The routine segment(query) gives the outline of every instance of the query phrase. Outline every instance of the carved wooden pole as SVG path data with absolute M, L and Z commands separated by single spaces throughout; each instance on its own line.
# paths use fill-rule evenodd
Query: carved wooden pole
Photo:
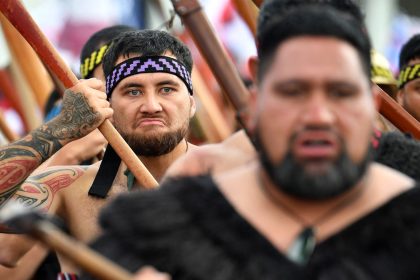
M 36 211 L 32 211 L 17 203 L 10 203 L 0 210 L 0 223 L 6 224 L 16 232 L 26 233 L 39 240 L 46 245 L 66 257 L 87 272 L 96 278 L 106 280 L 131 280 L 132 276 L 130 272 L 89 248 L 82 243 L 68 236 L 52 223 L 48 217 Z
M 215 101 L 211 95 L 200 73 L 193 67 L 192 75 L 192 79 L 194 87 L 194 92 L 198 97 L 202 105 L 202 108 L 198 108 L 197 116 L 198 116 L 200 122 L 203 127 L 204 133 L 208 141 L 213 142 L 220 142 L 230 136 L 232 132 L 228 125 Z
M 0 129 L 6 138 L 9 142 L 13 142 L 17 140 L 19 138 L 11 128 L 10 128 L 5 119 L 4 116 L 3 112 L 0 112 Z
M 256 37 L 257 27 L 258 8 L 255 5 L 251 0 L 233 0 L 233 2 L 239 14 L 247 25 L 250 30 L 255 38 Z
M 261 5 L 264 1 L 265 0 L 252 0 L 257 7 L 260 7 Z
M 27 121 L 28 127 L 28 131 L 35 129 L 42 124 L 42 118 L 40 109 L 33 93 L 26 79 L 23 74 L 21 69 L 16 60 L 12 59 L 9 68 L 10 72 L 10 76 L 16 89 L 16 93 L 19 95 L 19 99 L 22 105 L 24 117 Z
M 23 102 L 21 102 L 20 94 L 17 91 L 13 83 L 12 84 L 12 79 L 10 74 L 8 70 L 5 67 L 4 69 L 0 69 L 0 89 L 4 95 L 6 99 L 10 102 L 12 107 L 16 110 L 19 115 L 24 123 L 25 129 L 28 133 L 29 123 L 29 117 L 26 113 L 25 109 L 23 106 Z
M 415 139 L 420 139 L 420 125 L 418 121 L 406 111 L 392 98 L 386 93 L 378 87 L 378 90 L 381 98 L 379 112 L 386 118 L 396 127 L 403 132 L 407 132 L 411 134 Z
M 211 68 L 218 82 L 237 111 L 238 122 L 244 127 L 248 116 L 248 111 L 247 98 L 249 94 L 238 73 L 234 65 L 228 58 L 225 51 L 222 46 L 208 20 L 202 10 L 202 8 L 197 0 L 171 0 L 177 13 L 180 15 L 187 28 L 190 32 L 195 43 Z
M 44 108 L 47 99 L 53 88 L 52 82 L 38 57 L 34 51 L 17 30 L 9 23 L 5 17 L 1 16 L 0 20 L 4 33 L 6 39 L 9 46 L 9 49 L 13 56 L 13 58 L 17 63 L 34 96 L 37 103 L 40 108 Z

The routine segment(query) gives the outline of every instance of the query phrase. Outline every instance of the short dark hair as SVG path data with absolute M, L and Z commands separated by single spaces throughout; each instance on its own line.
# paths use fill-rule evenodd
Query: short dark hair
M 189 72 L 191 73 L 193 63 L 191 53 L 187 46 L 179 40 L 165 31 L 151 30 L 138 30 L 134 31 L 126 32 L 113 40 L 111 46 L 106 53 L 103 62 L 103 68 L 105 76 L 109 75 L 114 67 L 116 62 L 120 56 L 127 56 L 134 53 L 143 56 L 150 56 L 161 55 L 168 51 L 170 51 L 175 57 L 178 60 L 184 64 Z
M 80 63 L 83 64 L 85 60 L 91 56 L 91 54 L 103 45 L 107 44 L 123 32 L 135 30 L 135 28 L 125 25 L 116 25 L 114 26 L 108 27 L 100 30 L 94 33 L 87 41 L 84 45 L 81 51 L 80 59 Z M 89 78 L 93 75 L 91 71 L 85 78 Z
M 260 39 L 258 49 L 258 55 L 260 63 L 258 70 L 258 77 L 260 81 L 269 66 L 278 47 L 280 45 L 287 40 L 295 37 L 304 36 L 309 36 L 332 37 L 345 41 L 354 47 L 358 53 L 367 78 L 370 79 L 371 73 L 371 63 L 370 52 L 371 46 L 370 41 L 362 26 L 352 17 L 347 17 L 335 9 L 331 7 L 316 5 L 302 5 L 288 11 L 284 16 L 274 19 L 260 30 Z
M 265 28 L 271 21 L 277 18 L 284 16 L 291 9 L 304 5 L 327 5 L 352 16 L 360 23 L 360 25 L 364 26 L 364 16 L 359 6 L 352 0 L 265 0 L 261 5 L 259 14 L 258 18 L 257 31 L 257 42 L 261 41 L 260 40 L 260 36 L 261 30 Z
M 399 66 L 400 70 L 401 70 L 408 65 L 411 60 L 420 58 L 420 34 L 415 34 L 417 35 L 412 36 L 403 46 L 400 53 L 399 60 Z

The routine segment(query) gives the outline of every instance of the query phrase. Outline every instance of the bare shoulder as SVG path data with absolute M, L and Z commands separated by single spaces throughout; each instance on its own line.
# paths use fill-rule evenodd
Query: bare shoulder
M 225 148 L 232 148 L 237 150 L 241 150 L 242 152 L 251 154 L 255 154 L 255 149 L 252 144 L 249 138 L 246 134 L 244 130 L 240 130 L 231 135 L 231 136 L 221 143 Z
M 415 184 L 415 180 L 402 173 L 398 171 L 381 164 L 377 163 L 373 163 L 370 169 L 371 177 L 371 183 L 377 191 L 377 193 L 382 195 L 387 196 L 388 199 L 393 197 L 414 187 L 416 183 Z
M 219 144 L 208 144 L 200 146 L 189 144 L 188 152 L 177 159 L 167 170 L 163 179 L 163 181 L 170 177 L 195 176 L 197 175 L 209 173 L 212 165 L 213 160 L 220 149 L 216 149 Z
M 242 129 L 231 136 L 221 143 L 205 145 L 191 149 L 183 156 L 173 163 L 166 173 L 165 177 L 188 176 L 192 176 L 209 173 L 217 173 L 226 171 L 248 162 L 255 158 L 256 153 L 250 141 Z
M 64 192 L 68 189 L 74 188 L 80 180 L 92 173 L 96 174 L 97 168 L 95 165 L 91 166 L 79 166 L 55 166 L 46 168 L 40 173 L 28 177 L 22 184 L 12 199 L 26 206 L 40 209 L 44 211 L 50 211 L 50 208 L 54 205 L 53 213 L 59 206 L 60 194 Z

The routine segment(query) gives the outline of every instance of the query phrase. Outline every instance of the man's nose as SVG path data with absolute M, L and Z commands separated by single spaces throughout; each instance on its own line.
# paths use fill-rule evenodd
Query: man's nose
M 162 107 L 158 99 L 155 95 L 149 94 L 151 95 L 146 95 L 144 99 L 143 98 L 142 103 L 140 107 L 140 111 L 143 113 L 150 113 L 148 114 L 156 113 L 162 111 Z
M 303 118 L 306 124 L 320 125 L 328 125 L 332 124 L 335 120 L 335 114 L 327 97 L 323 94 L 318 94 L 311 96 L 303 113 Z

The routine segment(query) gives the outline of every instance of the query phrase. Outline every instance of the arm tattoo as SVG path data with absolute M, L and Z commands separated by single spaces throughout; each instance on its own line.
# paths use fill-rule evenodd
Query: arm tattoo
M 60 148 L 61 148 L 61 144 L 57 140 L 52 137 L 47 135 L 39 128 L 21 140 L 8 145 L 0 149 L 0 206 L 11 197 L 16 190 L 18 185 L 24 180 L 46 159 Z
M 85 96 L 81 93 L 77 93 L 67 90 L 63 102 L 63 109 L 59 116 L 35 130 L 25 137 L 0 149 L 0 206 L 11 197 L 16 190 L 18 185 L 26 178 L 44 161 L 60 149 L 62 145 L 72 140 L 82 137 L 97 127 L 101 120 L 98 112 L 94 112 L 92 107 L 90 107 Z
M 79 138 L 96 128 L 101 121 L 99 113 L 93 111 L 84 95 L 80 93 L 75 93 L 69 90 L 66 90 L 63 102 L 63 108 L 61 114 L 57 118 L 55 123 L 49 129 L 54 136 L 61 140 L 65 140 Z
M 48 211 L 54 199 L 55 194 L 62 189 L 68 187 L 84 174 L 87 167 L 71 166 L 73 167 L 60 167 L 60 169 L 53 169 L 34 176 L 29 177 L 20 187 L 12 199 L 28 207 L 35 208 L 45 211 Z

